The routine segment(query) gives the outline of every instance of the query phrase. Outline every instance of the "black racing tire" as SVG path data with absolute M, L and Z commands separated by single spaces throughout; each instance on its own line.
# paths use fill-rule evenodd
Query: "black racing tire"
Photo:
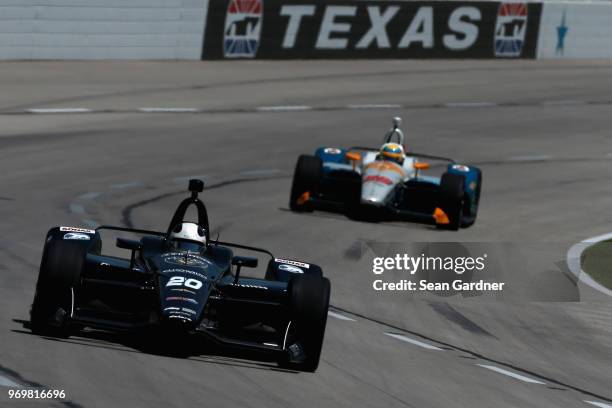
M 67 337 L 69 333 L 67 322 L 73 305 L 73 293 L 80 281 L 81 273 L 87 250 L 84 246 L 72 241 L 52 240 L 45 245 L 41 262 L 34 300 L 32 304 L 30 324 L 33 333 L 38 334 L 62 337 Z
M 449 224 L 438 224 L 437 227 L 441 229 L 457 230 L 460 228 L 462 219 L 464 203 L 465 203 L 465 192 L 464 188 L 465 180 L 465 176 L 449 173 L 444 173 L 441 178 L 440 187 L 439 206 L 446 214 L 450 222 Z
M 475 197 L 475 205 L 474 214 L 469 214 L 472 206 L 470 202 L 466 200 L 464 211 L 464 219 L 461 225 L 462 228 L 466 228 L 472 226 L 475 222 L 477 217 L 480 199 L 481 194 L 482 182 L 482 172 L 480 169 L 476 169 L 478 173 L 477 178 L 477 187 L 474 195 Z
M 323 174 L 323 168 L 321 159 L 315 156 L 307 155 L 300 155 L 295 168 L 290 196 L 289 206 L 292 211 L 301 212 L 309 212 L 313 211 L 313 206 L 309 203 L 298 205 L 298 200 L 306 191 L 313 195 L 318 190 L 319 184 Z
M 290 284 L 290 300 L 293 330 L 293 341 L 298 342 L 303 347 L 305 355 L 304 361 L 299 363 L 281 363 L 281 366 L 301 371 L 314 372 L 318 368 L 323 342 L 328 314 L 330 294 L 330 282 L 326 277 L 321 278 L 314 276 L 304 275 L 293 279 Z

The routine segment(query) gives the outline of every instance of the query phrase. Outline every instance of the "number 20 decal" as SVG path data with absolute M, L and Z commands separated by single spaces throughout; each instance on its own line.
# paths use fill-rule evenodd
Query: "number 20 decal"
M 187 279 L 181 276 L 172 276 L 166 285 L 166 287 L 171 286 L 184 286 L 196 290 L 201 288 L 203 284 L 202 283 L 202 282 L 196 279 L 191 278 Z

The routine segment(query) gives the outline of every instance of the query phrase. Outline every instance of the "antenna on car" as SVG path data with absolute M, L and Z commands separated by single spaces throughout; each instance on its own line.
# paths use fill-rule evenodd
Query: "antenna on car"
M 393 127 L 389 130 L 385 136 L 384 143 L 391 143 L 393 136 L 397 135 L 398 140 L 398 144 L 402 145 L 405 149 L 404 139 L 404 135 L 400 127 L 402 123 L 401 117 L 395 115 L 392 120 Z
M 193 199 L 197 199 L 199 193 L 203 192 L 204 187 L 204 183 L 202 180 L 196 179 L 190 179 L 189 182 L 189 186 L 188 188 L 191 193 L 192 200 Z
M 394 129 L 398 129 L 401 125 L 402 124 L 402 120 L 401 117 L 397 116 L 395 118 L 394 116 L 392 120 Z

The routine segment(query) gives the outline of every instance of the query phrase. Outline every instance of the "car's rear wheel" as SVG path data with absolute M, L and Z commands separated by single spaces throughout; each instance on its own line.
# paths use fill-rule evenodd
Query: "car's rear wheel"
M 78 286 L 82 268 L 86 254 L 86 248 L 75 242 L 59 240 L 52 240 L 46 244 L 43 252 L 35 294 L 31 310 L 31 328 L 34 333 L 39 334 L 58 336 L 65 336 L 69 335 L 67 322 L 74 306 L 74 288 Z
M 301 354 L 299 361 L 289 359 L 281 362 L 281 366 L 302 371 L 314 372 L 318 367 L 322 348 L 328 313 L 330 293 L 330 283 L 328 278 L 305 275 L 293 279 L 290 284 L 290 296 L 291 318 L 290 332 L 287 346 L 291 352 L 294 346 Z
M 444 173 L 441 178 L 439 200 L 439 206 L 448 217 L 449 223 L 445 224 L 437 224 L 438 228 L 443 229 L 457 230 L 460 228 L 465 200 L 464 198 L 465 194 L 464 188 L 465 180 L 465 176 L 449 173 Z
M 298 159 L 295 169 L 290 196 L 290 201 L 289 206 L 292 211 L 312 211 L 313 209 L 311 202 L 305 198 L 316 193 L 323 173 L 322 166 L 322 161 L 318 157 L 309 155 L 301 155 Z

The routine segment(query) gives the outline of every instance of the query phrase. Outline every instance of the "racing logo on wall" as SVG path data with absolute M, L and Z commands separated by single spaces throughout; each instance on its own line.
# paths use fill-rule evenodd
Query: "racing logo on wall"
M 259 45 L 261 29 L 263 24 L 263 0 L 231 0 L 228 7 L 225 23 L 223 48 L 225 58 L 252 58 L 256 56 L 257 50 Z
M 528 8 L 526 3 L 501 3 L 498 10 L 495 29 L 494 47 L 495 57 L 520 57 L 524 45 L 527 28 L 528 14 Z

